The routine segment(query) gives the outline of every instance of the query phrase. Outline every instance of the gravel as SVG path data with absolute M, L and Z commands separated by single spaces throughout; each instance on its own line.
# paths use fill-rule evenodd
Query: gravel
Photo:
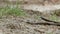
M 11 17 L 6 17 L 8 18 L 4 17 L 1 19 L 0 20 L 0 34 L 57 34 L 58 33 L 59 34 L 60 32 L 60 26 L 50 25 L 34 25 L 28 24 L 25 22 L 27 18 L 23 17 L 15 17 L 11 16 L 13 17 L 9 16 Z M 33 18 L 28 18 L 31 19 Z M 32 21 L 34 21 L 33 19 Z

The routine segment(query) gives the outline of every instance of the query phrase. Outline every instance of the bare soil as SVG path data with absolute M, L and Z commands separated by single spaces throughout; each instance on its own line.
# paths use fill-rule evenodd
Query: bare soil
M 26 23 L 28 19 L 29 21 L 31 18 L 32 22 L 34 22 L 34 20 L 37 21 L 34 19 L 32 20 L 32 18 L 24 17 L 16 17 L 10 16 L 8 17 L 4 16 L 4 18 L 3 16 L 1 20 L 0 18 L 0 32 L 1 30 L 0 34 L 58 34 L 56 33 L 60 34 L 60 26 L 52 25 L 42 25 L 44 24 L 40 25 L 33 25 Z
M 26 23 L 26 22 L 30 21 L 28 22 L 35 23 L 40 22 L 40 21 L 44 22 L 46 21 L 42 20 L 41 19 L 36 17 L 36 16 L 41 14 L 37 14 L 40 12 L 34 14 L 34 11 L 33 13 L 29 11 L 30 12 L 26 12 L 28 16 L 21 16 L 23 17 L 16 16 L 18 17 L 14 16 L 2 16 L 2 18 L 0 18 L 0 34 L 60 34 L 60 26 L 52 25 L 46 25 L 48 24 L 44 25 L 43 24 L 41 25 L 34 25 Z M 35 0 L 35 3 L 34 0 L 28 0 L 30 1 L 27 0 L 23 2 L 21 3 L 24 4 L 28 4 L 26 5 L 31 4 L 44 4 L 42 1 L 42 3 L 38 1 L 37 3 L 37 0 Z M 5 6 L 3 2 L 2 6 Z M 26 2 L 27 1 L 29 2 Z M 1 6 L 1 5 L 0 4 L 0 6 Z
M 32 13 L 32 14 L 31 16 L 31 12 L 27 12 L 27 15 L 29 16 L 21 16 L 23 17 L 16 16 L 18 17 L 14 16 L 4 16 L 1 18 L 0 19 L 0 34 L 60 34 L 60 26 L 52 25 L 47 25 L 49 24 L 43 25 L 45 24 L 36 25 L 27 23 L 27 22 L 36 23 L 41 22 L 39 21 L 46 22 L 44 21 L 39 18 L 37 20 L 36 16 L 38 15 Z

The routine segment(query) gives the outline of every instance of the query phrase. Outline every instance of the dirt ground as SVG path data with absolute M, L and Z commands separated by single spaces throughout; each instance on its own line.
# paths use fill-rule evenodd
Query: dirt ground
M 0 34 L 60 34 L 60 26 L 52 25 L 45 25 L 41 24 L 39 25 L 35 25 L 27 23 L 28 21 L 32 23 L 34 22 L 35 23 L 42 21 L 42 22 L 44 21 L 39 18 L 37 18 L 35 17 L 40 14 L 37 13 L 35 14 L 28 12 L 27 13 L 28 16 L 24 16 L 20 17 L 16 16 L 18 17 L 12 16 L 4 16 L 1 18 L 0 19 Z M 28 4 L 26 5 L 31 4 L 35 4 L 33 3 L 37 4 L 41 4 L 36 2 L 37 0 L 34 2 L 33 2 L 30 0 L 32 2 L 23 2 L 23 4 Z M 26 0 L 26 1 L 27 1 L 28 0 Z M 33 0 L 33 1 L 34 1 L 35 0 Z M 43 3 L 42 2 L 42 4 L 43 4 Z M 3 5 L 4 5 L 4 4 L 3 3 Z M 0 4 L 0 6 L 1 6 L 1 5 Z M 36 15 L 36 14 L 37 14 L 38 15 Z
M 19 17 L 18 15 L 17 17 L 13 16 L 4 16 L 1 18 L 0 19 L 0 34 L 60 34 L 60 26 L 52 25 L 44 25 L 42 24 L 38 25 L 40 24 L 36 25 L 27 23 L 28 21 L 32 23 L 36 23 L 42 21 L 42 22 L 44 21 L 39 18 L 38 20 L 35 16 L 37 15 L 32 14 L 31 16 L 30 12 L 28 13 L 27 11 L 28 16 L 23 17 L 25 16 Z

